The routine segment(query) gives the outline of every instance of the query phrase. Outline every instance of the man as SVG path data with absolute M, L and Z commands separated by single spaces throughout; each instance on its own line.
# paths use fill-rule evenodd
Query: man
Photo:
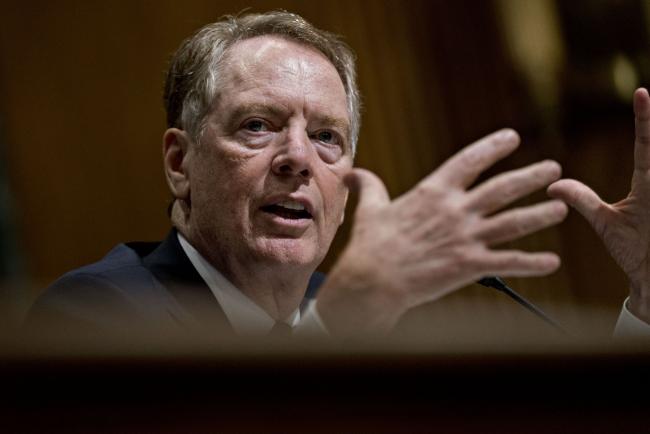
M 296 333 L 326 333 L 336 336 L 389 331 L 409 308 L 437 299 L 486 275 L 529 276 L 549 274 L 559 267 L 559 258 L 553 253 L 494 250 L 495 246 L 558 223 L 566 217 L 567 206 L 560 200 L 500 212 L 504 206 L 560 179 L 560 165 L 549 160 L 497 176 L 469 189 L 480 173 L 518 148 L 519 138 L 512 129 L 496 132 L 462 150 L 403 196 L 391 201 L 381 180 L 369 171 L 352 167 L 360 121 L 353 55 L 335 36 L 317 29 L 295 14 L 276 12 L 231 18 L 206 26 L 185 42 L 173 57 L 164 89 L 169 128 L 163 135 L 163 159 L 167 181 L 174 200 L 171 209 L 172 233 L 159 245 L 137 243 L 119 246 L 97 263 L 68 273 L 52 285 L 31 311 L 32 321 L 48 319 L 76 330 L 130 330 L 134 325 L 162 329 L 212 330 L 222 325 L 240 335 L 264 335 L 285 325 L 296 328 Z M 599 202 L 594 193 L 575 181 L 561 180 L 549 186 L 550 194 L 576 207 L 593 223 L 633 283 L 628 308 L 641 319 L 648 320 L 646 256 L 650 217 L 640 200 L 646 197 L 649 182 L 643 168 L 650 164 L 650 102 L 646 91 L 635 94 L 637 120 L 637 166 L 633 192 L 625 202 L 611 206 Z M 343 218 L 349 188 L 358 191 L 359 200 L 350 241 L 313 301 L 304 294 L 323 280 L 314 271 L 324 257 Z M 641 245 L 632 253 L 626 246 Z

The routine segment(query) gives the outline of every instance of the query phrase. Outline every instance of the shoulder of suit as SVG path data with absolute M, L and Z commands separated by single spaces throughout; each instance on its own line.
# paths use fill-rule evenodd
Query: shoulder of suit
M 44 292 L 40 299 L 73 298 L 78 300 L 91 299 L 98 299 L 126 297 L 128 292 L 130 297 L 137 296 L 138 292 L 145 292 L 144 296 L 154 285 L 151 273 L 143 266 L 143 258 L 157 247 L 160 243 L 144 243 L 138 242 L 119 244 L 98 261 L 67 272 L 51 284 Z
M 53 323 L 69 325 L 108 329 L 117 325 L 127 326 L 137 321 L 144 322 L 152 318 L 159 322 L 161 317 L 166 319 L 169 311 L 177 310 L 176 303 L 143 263 L 145 257 L 161 243 L 138 243 L 119 244 L 97 262 L 73 270 L 65 274 L 52 283 L 38 298 L 29 311 L 25 322 L 35 324 Z

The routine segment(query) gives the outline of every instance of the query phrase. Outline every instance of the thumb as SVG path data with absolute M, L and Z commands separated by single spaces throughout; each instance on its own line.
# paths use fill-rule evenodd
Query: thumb
M 357 217 L 361 217 L 365 214 L 373 211 L 390 203 L 390 197 L 384 184 L 380 178 L 372 172 L 364 169 L 355 168 L 345 176 L 344 181 L 350 190 L 358 195 L 358 202 L 356 212 Z
M 606 205 L 593 190 L 581 182 L 571 179 L 562 179 L 551 184 L 547 189 L 547 193 L 550 197 L 562 200 L 582 214 L 585 219 L 593 226 L 596 221 L 596 217 L 599 212 L 604 209 Z

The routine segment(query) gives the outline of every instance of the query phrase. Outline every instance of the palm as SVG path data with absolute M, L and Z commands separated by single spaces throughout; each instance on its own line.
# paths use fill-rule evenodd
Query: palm
M 650 226 L 650 218 L 643 209 L 639 200 L 631 194 L 625 199 L 615 204 L 607 206 L 601 216 L 597 217 L 594 226 L 597 232 L 601 237 L 607 249 L 616 262 L 633 281 L 647 280 L 648 233 Z
M 634 95 L 635 129 L 636 135 L 634 157 L 635 166 L 630 194 L 624 199 L 614 204 L 604 203 L 593 190 L 578 181 L 565 179 L 552 184 L 548 189 L 549 195 L 563 200 L 576 209 L 585 217 L 602 239 L 610 254 L 627 275 L 633 287 L 646 286 L 650 281 L 650 262 L 648 258 L 650 239 L 650 169 L 650 97 L 645 89 L 638 89 Z

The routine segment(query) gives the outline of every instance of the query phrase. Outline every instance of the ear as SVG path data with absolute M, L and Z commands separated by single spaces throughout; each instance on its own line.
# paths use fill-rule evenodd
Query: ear
M 188 200 L 190 195 L 190 180 L 188 170 L 188 152 L 191 141 L 190 137 L 185 131 L 175 128 L 171 128 L 166 130 L 163 136 L 163 147 L 162 145 L 164 167 L 167 183 L 174 198 L 184 200 Z

